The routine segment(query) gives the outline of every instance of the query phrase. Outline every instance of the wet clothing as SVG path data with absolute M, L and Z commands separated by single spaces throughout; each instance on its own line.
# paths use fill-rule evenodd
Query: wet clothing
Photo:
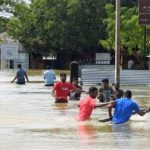
M 17 78 L 17 82 L 15 83 L 20 84 L 25 84 L 25 80 L 26 72 L 24 69 L 20 68 L 17 70 L 17 76 L 16 74 Z
M 109 102 L 110 100 L 111 93 L 112 94 L 114 94 L 114 92 L 113 88 L 109 86 L 109 87 L 106 88 L 102 87 L 99 89 L 99 92 L 104 94 L 102 95 L 104 96 L 100 96 L 99 101 L 102 102 Z
M 133 112 L 133 111 L 138 112 L 140 112 L 140 109 L 136 102 L 135 103 L 132 99 L 126 98 L 121 98 L 123 99 L 119 99 L 115 101 L 114 109 L 115 108 L 114 114 L 112 120 L 113 123 L 118 124 L 124 123 L 128 121 L 130 118 Z
M 69 96 L 69 100 L 79 100 L 81 96 L 81 92 L 79 91 L 72 90 L 71 92 L 70 90 Z M 78 88 L 76 89 L 82 89 L 82 87 L 78 85 L 74 87 Z
M 54 80 L 56 79 L 55 72 L 53 70 L 49 69 L 50 70 L 46 70 L 44 73 L 45 85 L 46 86 L 53 86 L 54 84 Z
M 77 116 L 76 117 L 77 120 L 80 121 L 84 121 L 90 119 L 90 116 L 92 112 L 96 105 L 96 103 L 95 98 L 94 100 L 91 96 L 87 96 L 83 98 L 80 100 L 79 106 L 80 108 L 79 107 L 79 112 Z
M 59 98 L 55 100 L 55 103 L 68 103 L 68 100 L 64 98 Z
M 54 85 L 54 92 L 56 96 L 56 99 L 66 99 L 67 101 L 68 94 L 69 94 L 71 90 L 73 90 L 74 87 L 73 86 L 71 83 L 63 82 L 56 82 Z

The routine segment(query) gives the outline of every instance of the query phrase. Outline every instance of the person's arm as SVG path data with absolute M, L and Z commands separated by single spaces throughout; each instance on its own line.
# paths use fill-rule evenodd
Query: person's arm
M 115 92 L 112 87 L 110 87 L 111 89 L 111 93 L 109 98 L 111 99 L 109 100 L 115 100 L 116 99 Z
M 45 71 L 43 74 L 43 78 L 46 79 L 45 75 Z
M 98 98 L 100 102 L 104 102 L 105 97 L 103 93 L 104 89 L 102 86 L 101 88 L 99 88 L 97 96 L 97 100 Z
M 17 78 L 17 76 L 15 76 L 13 80 L 10 82 L 13 83 Z
M 100 103 L 95 105 L 95 108 L 99 107 L 103 107 L 109 105 L 109 102 L 104 102 L 106 103 Z
M 51 95 L 56 98 L 56 93 L 55 93 L 57 89 L 58 91 L 59 83 L 60 82 L 58 82 L 56 83 L 55 83 L 52 90 Z
M 55 89 L 53 89 L 50 93 L 52 96 L 56 98 L 55 91 Z
M 11 82 L 12 83 L 16 80 L 18 75 L 17 76 L 17 72 L 14 78 Z
M 123 97 L 123 90 L 120 90 L 121 94 L 121 97 Z
M 108 110 L 109 118 L 112 118 L 112 108 L 114 107 L 115 103 L 115 101 L 111 101 L 113 102 L 110 102 L 108 106 Z
M 139 114 L 140 116 L 144 116 L 146 113 L 150 112 L 150 106 L 149 108 L 141 110 L 138 112 L 136 113 Z
M 99 91 L 97 97 L 99 99 L 103 97 L 103 93 Z
M 54 72 L 54 80 L 56 80 L 56 74 Z
M 25 71 L 25 76 L 28 83 L 29 81 L 29 80 L 26 72 Z
M 79 88 L 73 85 L 72 86 L 72 90 L 69 91 L 75 91 L 79 93 L 84 92 L 86 92 L 81 88 Z

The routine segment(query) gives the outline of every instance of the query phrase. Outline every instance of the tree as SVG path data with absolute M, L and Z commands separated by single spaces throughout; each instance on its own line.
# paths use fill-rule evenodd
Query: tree
M 14 38 L 19 40 L 27 49 L 31 49 L 33 44 L 35 40 L 35 36 L 34 35 L 35 31 L 34 20 L 34 16 L 30 8 L 27 4 L 23 2 L 23 3 L 20 4 L 16 3 L 15 5 L 15 9 L 13 13 L 15 15 L 9 21 L 7 25 L 8 33 L 14 37 Z
M 35 48 L 41 50 L 54 51 L 58 52 L 63 50 L 69 53 L 75 51 L 91 51 L 91 49 L 96 49 L 100 47 L 98 40 L 105 36 L 105 29 L 102 21 L 105 16 L 105 12 L 104 7 L 106 2 L 102 0 L 78 0 L 80 1 L 72 0 L 32 0 L 32 3 L 28 6 L 23 3 L 16 5 L 14 14 L 14 18 L 12 18 L 8 25 L 8 29 L 10 34 L 19 39 L 19 41 L 28 47 Z
M 12 12 L 13 11 L 14 1 L 15 0 L 1 0 L 0 3 L 0 12 Z M 0 16 L 0 33 L 7 31 L 6 30 L 6 25 L 8 21 L 8 20 L 9 19 L 4 16 Z
M 140 38 L 144 36 L 143 34 L 144 32 L 144 28 L 138 24 L 138 11 L 137 7 L 128 8 L 126 7 L 122 7 L 121 10 L 121 45 L 124 46 L 128 47 L 128 50 L 131 51 L 131 49 L 137 47 L 140 49 L 140 53 L 143 53 L 143 49 L 144 45 L 143 38 Z M 104 21 L 105 24 L 107 24 L 107 29 L 106 29 L 108 33 L 107 37 L 105 40 L 101 40 L 100 42 L 105 48 L 110 49 L 108 50 L 114 49 L 115 39 L 115 13 L 114 6 L 111 4 L 107 4 L 105 8 L 106 8 L 107 16 L 107 17 Z M 147 29 L 149 33 L 150 29 L 148 26 Z M 148 36 L 147 41 L 150 41 L 150 37 L 149 38 Z M 149 47 L 150 49 L 150 46 Z
M 105 18 L 105 12 L 104 7 L 106 3 L 105 1 L 101 0 L 94 0 L 96 1 L 90 0 L 80 0 L 79 2 L 74 4 L 71 9 L 72 9 L 69 16 L 68 32 L 69 37 L 68 38 L 70 44 L 71 42 L 69 49 L 71 49 L 74 51 L 83 51 L 90 52 L 93 50 L 98 49 L 100 45 L 98 43 L 99 40 L 105 36 L 105 27 L 102 22 L 103 18 Z

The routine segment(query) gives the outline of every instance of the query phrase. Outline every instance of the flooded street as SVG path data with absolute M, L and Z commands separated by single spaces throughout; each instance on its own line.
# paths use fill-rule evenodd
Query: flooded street
M 142 149 L 149 150 L 150 148 L 150 113 L 146 114 L 143 118 L 137 115 L 133 115 L 130 122 L 126 124 L 120 125 L 112 125 L 111 122 L 107 122 L 103 123 L 98 121 L 99 119 L 103 119 L 108 117 L 107 109 L 103 108 L 103 109 L 96 108 L 93 112 L 91 121 L 82 122 L 77 122 L 74 118 L 78 111 L 77 101 L 71 101 L 67 104 L 54 104 L 54 100 L 50 93 L 51 88 L 45 87 L 43 82 L 42 75 L 38 74 L 34 76 L 29 75 L 29 79 L 32 83 L 26 83 L 26 85 L 18 85 L 14 83 L 10 83 L 14 76 L 15 71 L 0 71 L 0 144 L 0 150 L 96 150 L 111 149 L 118 150 L 133 149 L 138 150 Z M 143 107 L 150 106 L 150 86 L 121 86 L 123 90 L 129 89 L 133 91 L 133 98 Z M 83 89 L 88 89 L 88 87 L 83 87 Z

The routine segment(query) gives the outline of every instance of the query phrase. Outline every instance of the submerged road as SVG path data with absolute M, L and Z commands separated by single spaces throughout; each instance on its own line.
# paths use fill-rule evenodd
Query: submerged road
M 74 117 L 77 113 L 78 109 L 76 106 L 78 102 L 76 101 L 71 101 L 67 104 L 54 104 L 53 98 L 49 93 L 51 89 L 48 87 L 44 87 L 42 80 L 42 76 L 38 74 L 34 76 L 29 76 L 30 83 L 25 84 L 27 85 L 17 85 L 14 83 L 10 83 L 10 82 L 14 76 L 14 72 L 10 71 L 0 71 L 0 144 L 0 150 L 69 150 L 101 150 L 103 149 L 108 150 L 112 149 L 117 150 L 134 149 L 139 150 L 143 149 L 148 150 L 150 146 L 150 113 L 143 117 L 137 116 L 139 115 L 134 115 L 129 123 L 121 125 L 113 125 L 109 122 L 102 123 L 98 122 L 98 119 L 103 119 L 108 117 L 107 109 L 95 109 L 92 115 L 92 120 L 80 123 L 75 120 Z M 124 90 L 129 89 L 133 91 L 133 97 L 142 107 L 150 106 L 150 86 L 124 86 L 120 88 Z M 86 86 L 82 89 L 87 89 L 90 88 Z M 40 82 L 31 82 L 38 80 L 38 78 Z

